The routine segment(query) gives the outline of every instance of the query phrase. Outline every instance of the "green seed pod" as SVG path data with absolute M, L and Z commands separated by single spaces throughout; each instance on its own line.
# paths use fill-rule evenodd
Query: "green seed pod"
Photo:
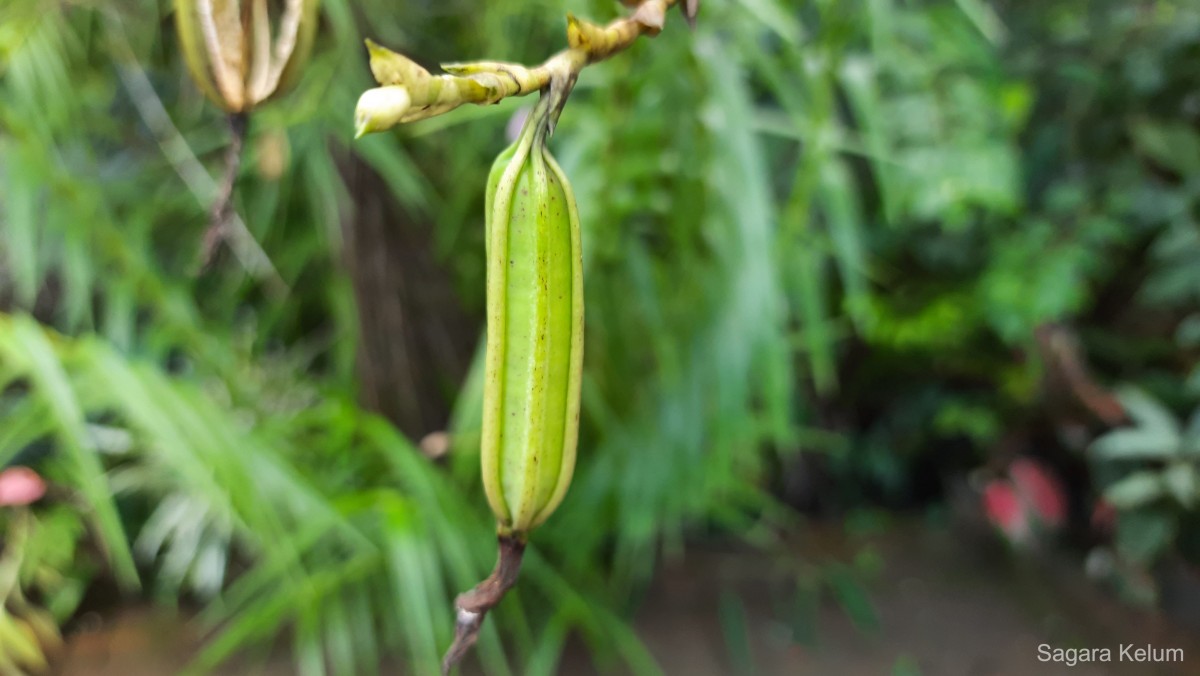
M 570 183 L 546 147 L 552 111 L 544 99 L 529 117 L 519 138 L 496 159 L 487 186 L 486 240 L 487 244 L 487 325 L 481 455 L 483 484 L 501 533 L 521 537 L 540 524 L 561 504 L 574 470 L 579 421 L 584 327 L 582 256 L 578 212 Z

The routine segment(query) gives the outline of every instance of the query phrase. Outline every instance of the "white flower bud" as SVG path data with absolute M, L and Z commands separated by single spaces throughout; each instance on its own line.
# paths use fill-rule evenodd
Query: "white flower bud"
M 396 125 L 410 106 L 411 100 L 406 87 L 393 85 L 369 89 L 362 94 L 356 106 L 356 139 L 368 133 L 386 130 Z

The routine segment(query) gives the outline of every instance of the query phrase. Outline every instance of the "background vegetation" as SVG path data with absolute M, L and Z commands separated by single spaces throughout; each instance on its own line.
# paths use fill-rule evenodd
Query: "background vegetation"
M 624 622 L 661 561 L 699 539 L 741 539 L 770 550 L 796 531 L 802 514 L 838 515 L 863 507 L 938 508 L 976 467 L 999 471 L 1016 455 L 1040 456 L 1066 477 L 1076 526 L 1105 492 L 1117 512 L 1114 556 L 1140 567 L 1171 557 L 1199 563 L 1200 417 L 1185 417 L 1200 398 L 1200 9 L 1185 0 L 1050 0 L 1034 3 L 969 0 L 705 0 L 695 33 L 674 14 L 663 34 L 584 74 L 552 142 L 580 200 L 587 260 L 588 343 L 581 466 L 567 501 L 534 542 L 518 593 L 498 609 L 479 646 L 489 673 L 551 673 L 568 635 L 581 636 L 602 665 L 617 658 L 639 673 L 660 669 Z M 387 655 L 428 672 L 449 639 L 451 598 L 487 573 L 494 549 L 476 470 L 478 340 L 482 324 L 484 176 L 521 101 L 467 110 L 352 143 L 353 101 L 370 85 L 363 36 L 430 64 L 473 57 L 535 62 L 562 45 L 565 10 L 605 21 L 623 10 L 613 2 L 323 2 L 315 52 L 294 92 L 254 112 L 235 192 L 240 231 L 210 270 L 197 261 L 228 130 L 223 117 L 197 93 L 181 62 L 168 2 L 7 0 L 0 12 L 0 466 L 33 466 L 52 486 L 39 506 L 1 508 L 0 625 L 21 632 L 1 660 L 33 666 L 92 585 L 113 585 L 169 603 L 200 603 L 212 637 L 197 669 L 288 636 L 299 673 L 367 674 Z M 1110 427 L 1055 379 L 1039 335 L 1075 335 L 1101 383 L 1132 383 L 1123 408 L 1137 424 L 1085 451 L 1086 440 Z M 415 442 L 450 428 L 449 454 L 435 462 Z

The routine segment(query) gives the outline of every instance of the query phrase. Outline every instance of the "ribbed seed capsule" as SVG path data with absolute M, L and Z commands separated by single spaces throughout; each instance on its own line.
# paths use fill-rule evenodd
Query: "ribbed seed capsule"
M 578 213 L 570 184 L 546 147 L 550 117 L 550 106 L 543 100 L 529 117 L 518 140 L 496 158 L 488 182 L 486 228 L 487 256 L 487 325 L 481 455 L 484 488 L 502 534 L 523 535 L 544 521 L 562 501 L 574 471 L 578 431 L 584 331 L 582 259 Z
M 267 0 L 175 0 L 175 20 L 183 54 L 195 83 L 209 99 L 229 112 L 245 112 L 289 87 L 306 61 L 315 36 L 318 0 L 285 0 L 274 21 Z

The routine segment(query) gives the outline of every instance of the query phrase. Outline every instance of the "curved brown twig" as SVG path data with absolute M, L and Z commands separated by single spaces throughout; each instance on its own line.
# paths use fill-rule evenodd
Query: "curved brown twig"
M 453 667 L 460 661 L 475 643 L 487 612 L 501 601 L 507 591 L 516 584 L 526 544 L 522 537 L 514 535 L 499 535 L 498 540 L 498 560 L 491 575 L 471 590 L 459 595 L 456 600 L 456 616 L 455 637 L 442 662 L 442 673 L 447 676 Z
M 243 148 L 248 126 L 248 115 L 242 112 L 228 114 L 231 139 L 225 154 L 222 180 L 211 208 L 209 224 L 203 237 L 200 259 L 201 270 L 207 269 L 212 263 L 218 248 L 228 235 L 228 225 L 233 212 L 233 190 L 240 166 Z
M 1067 325 L 1049 322 L 1038 326 L 1035 331 L 1037 344 L 1050 372 L 1050 376 L 1061 380 L 1071 395 L 1090 413 L 1109 427 L 1117 427 L 1128 423 L 1129 419 L 1123 405 L 1115 394 L 1097 382 L 1091 373 L 1085 353 L 1075 332 Z

